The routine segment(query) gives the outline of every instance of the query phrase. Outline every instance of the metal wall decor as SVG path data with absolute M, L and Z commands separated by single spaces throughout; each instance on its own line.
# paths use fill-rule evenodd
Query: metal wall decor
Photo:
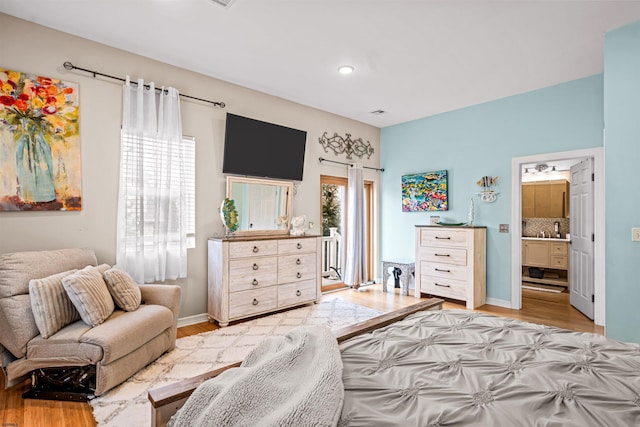
M 365 154 L 369 158 L 375 152 L 369 141 L 363 142 L 362 138 L 351 139 L 351 134 L 347 133 L 345 139 L 336 133 L 331 137 L 327 137 L 327 132 L 323 132 L 323 136 L 319 138 L 319 142 L 324 148 L 325 152 L 329 152 L 329 148 L 337 155 L 344 153 L 346 153 L 346 159 L 352 159 L 352 154 L 354 154 L 361 159 Z
M 484 176 L 477 181 L 477 185 L 482 186 L 482 192 L 477 193 L 481 201 L 489 203 L 495 202 L 499 193 L 491 188 L 497 185 L 498 177 Z

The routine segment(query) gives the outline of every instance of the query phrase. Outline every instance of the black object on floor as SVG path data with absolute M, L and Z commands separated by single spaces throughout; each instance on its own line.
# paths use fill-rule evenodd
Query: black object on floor
M 85 402 L 95 398 L 96 367 L 92 365 L 87 366 L 75 367 L 41 368 L 32 372 L 31 388 L 21 396 L 26 399 L 36 399 L 70 401 Z

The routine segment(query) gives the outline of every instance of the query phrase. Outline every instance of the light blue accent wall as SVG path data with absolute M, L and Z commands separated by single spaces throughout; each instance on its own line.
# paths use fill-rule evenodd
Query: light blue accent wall
M 640 342 L 640 242 L 631 242 L 631 227 L 640 227 L 640 176 L 637 169 L 640 164 L 640 23 L 635 23 L 605 34 L 604 86 L 605 90 L 604 105 L 605 128 L 606 212 L 606 335 L 620 340 Z
M 511 225 L 511 163 L 513 157 L 597 147 L 602 145 L 603 113 L 603 75 L 597 75 L 502 99 L 381 129 L 381 165 L 386 170 L 381 175 L 381 260 L 400 258 L 414 258 L 415 225 L 428 224 L 432 215 L 439 215 L 445 222 L 467 222 L 470 198 L 475 198 L 475 224 L 487 226 L 487 297 L 503 300 L 511 300 L 511 233 L 498 233 L 499 223 Z M 401 175 L 442 170 L 448 170 L 449 212 L 401 212 Z M 498 200 L 493 203 L 481 203 L 476 194 L 481 188 L 475 183 L 483 176 L 498 177 Z M 424 102 L 430 102 L 427 95 Z

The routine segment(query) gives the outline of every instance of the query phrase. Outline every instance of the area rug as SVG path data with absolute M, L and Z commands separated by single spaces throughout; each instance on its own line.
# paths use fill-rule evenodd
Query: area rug
M 147 398 L 147 390 L 177 382 L 243 359 L 254 347 L 266 337 L 283 335 L 296 326 L 323 324 L 335 329 L 357 323 L 382 314 L 382 312 L 348 302 L 336 297 L 329 299 L 323 299 L 320 303 L 259 318 L 213 331 L 178 339 L 174 350 L 164 355 L 122 384 L 90 402 L 93 409 L 93 413 L 99 427 L 146 427 L 150 425 L 151 406 Z

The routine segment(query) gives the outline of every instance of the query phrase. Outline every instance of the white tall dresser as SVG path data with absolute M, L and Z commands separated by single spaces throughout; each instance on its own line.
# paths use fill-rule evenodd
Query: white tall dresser
M 466 308 L 473 309 L 485 304 L 486 296 L 486 227 L 466 226 L 421 226 L 416 226 L 415 251 L 415 296 L 419 298 L 422 294 L 426 294 L 466 301 Z

